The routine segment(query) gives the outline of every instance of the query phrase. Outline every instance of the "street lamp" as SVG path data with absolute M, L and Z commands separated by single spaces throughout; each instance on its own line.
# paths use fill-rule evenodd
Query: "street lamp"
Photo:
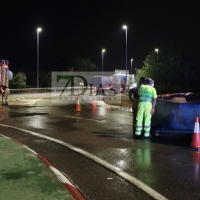
M 39 88 L 39 32 L 43 31 L 42 30 L 41 28 L 37 28 L 37 88 Z
M 131 83 L 132 81 L 132 65 L 133 59 L 131 59 Z
M 157 60 L 158 58 L 158 51 L 159 51 L 156 47 L 155 51 L 157 52 Z
M 105 49 L 102 49 L 102 77 L 103 75 L 103 69 L 104 59 L 104 55 Z
M 127 27 L 126 25 L 123 25 L 123 29 L 125 29 L 126 31 L 126 79 L 125 88 L 127 84 Z

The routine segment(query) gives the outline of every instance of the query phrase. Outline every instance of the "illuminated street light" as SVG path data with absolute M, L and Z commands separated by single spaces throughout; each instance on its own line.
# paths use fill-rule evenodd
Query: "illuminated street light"
M 43 31 L 42 30 L 41 28 L 37 28 L 37 88 L 39 88 L 39 32 Z
M 132 65 L 133 59 L 131 59 L 131 83 L 132 81 Z
M 104 58 L 105 49 L 102 49 L 102 77 L 103 75 L 103 70 Z
M 123 29 L 125 29 L 126 31 L 126 77 L 125 88 L 127 84 L 127 27 L 126 25 L 123 25 Z
M 155 52 L 157 52 L 157 60 L 158 58 L 158 51 L 159 51 L 156 47 Z

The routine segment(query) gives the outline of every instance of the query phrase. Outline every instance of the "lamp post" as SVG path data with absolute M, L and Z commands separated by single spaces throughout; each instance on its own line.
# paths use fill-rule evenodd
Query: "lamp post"
M 102 49 L 102 77 L 103 75 L 103 70 L 104 58 L 105 49 Z
M 158 51 L 159 51 L 156 47 L 155 52 L 157 52 L 157 60 L 158 58 Z
M 131 59 L 131 83 L 132 81 L 132 65 L 133 59 Z
M 127 84 L 127 27 L 126 25 L 123 25 L 123 29 L 125 29 L 126 31 L 126 77 L 125 88 Z
M 39 32 L 43 31 L 42 30 L 41 28 L 37 28 L 37 88 L 39 88 Z

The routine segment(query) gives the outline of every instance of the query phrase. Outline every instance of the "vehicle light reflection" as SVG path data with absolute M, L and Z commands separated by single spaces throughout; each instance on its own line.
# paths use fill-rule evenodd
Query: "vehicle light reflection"
M 34 116 L 34 118 L 33 116 L 29 122 L 28 120 L 28 126 L 30 126 L 34 128 L 45 128 L 44 123 L 45 125 L 43 118 L 44 117 L 38 116 Z
M 200 163 L 200 152 L 193 152 L 193 156 L 194 166 L 194 176 L 195 180 L 199 180 L 199 171 L 200 165 L 199 167 Z

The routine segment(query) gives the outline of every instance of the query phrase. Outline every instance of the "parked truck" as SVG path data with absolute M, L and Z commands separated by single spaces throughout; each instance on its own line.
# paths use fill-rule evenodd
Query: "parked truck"
M 92 88 L 92 90 L 94 93 L 98 92 L 107 91 L 109 88 L 110 83 L 111 85 L 112 77 L 108 76 L 91 76 L 86 78 L 87 79 L 87 83 L 89 88 Z

